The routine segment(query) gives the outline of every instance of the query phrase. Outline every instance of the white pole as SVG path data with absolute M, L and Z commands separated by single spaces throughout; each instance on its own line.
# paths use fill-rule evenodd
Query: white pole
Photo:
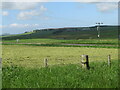
M 98 35 L 98 39 L 100 37 L 99 32 L 99 26 L 97 26 Z
M 95 23 L 98 24 L 97 28 L 98 34 L 98 38 L 100 38 L 100 24 L 104 24 L 102 23 Z
M 16 40 L 18 44 L 19 40 L 19 39 Z

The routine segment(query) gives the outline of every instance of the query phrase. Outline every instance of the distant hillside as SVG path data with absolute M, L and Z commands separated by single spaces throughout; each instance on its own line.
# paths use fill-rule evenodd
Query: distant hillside
M 0 36 L 7 36 L 12 34 L 6 33 L 5 33 L 1 35 Z
M 20 39 L 26 39 L 45 38 L 61 39 L 87 39 L 91 38 L 96 39 L 97 37 L 98 31 L 97 33 L 96 26 L 91 26 L 93 27 L 76 27 L 56 28 L 43 29 L 39 30 L 34 30 L 31 32 L 26 33 L 28 32 L 23 33 L 25 34 L 21 34 L 6 36 L 2 37 L 3 40 L 7 40 Z M 118 26 L 100 26 L 100 38 L 118 38 Z

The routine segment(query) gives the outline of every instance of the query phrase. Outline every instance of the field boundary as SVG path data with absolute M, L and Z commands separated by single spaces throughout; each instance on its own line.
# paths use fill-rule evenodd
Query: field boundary
M 100 48 L 120 48 L 118 45 L 103 45 L 89 44 L 48 44 L 34 43 L 2 43 L 2 45 L 22 45 L 35 46 L 42 46 L 55 47 L 87 47 Z

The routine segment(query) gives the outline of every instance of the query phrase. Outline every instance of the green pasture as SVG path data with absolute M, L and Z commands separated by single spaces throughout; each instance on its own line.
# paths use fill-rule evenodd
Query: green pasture
M 38 46 L 34 46 L 18 45 L 3 45 L 2 50 L 3 48 L 2 58 L 3 56 L 3 66 L 6 65 L 16 65 L 24 67 L 35 68 L 41 67 L 44 66 L 44 59 L 46 58 L 48 59 L 48 63 L 51 67 L 51 65 L 62 64 L 76 64 L 81 62 L 81 55 L 85 54 L 88 55 L 89 55 L 90 62 L 107 62 L 107 56 L 110 54 L 112 58 L 112 61 L 117 60 L 118 60 L 118 49 L 106 48 L 96 48 L 74 47 L 54 47 Z
M 118 49 L 112 48 L 97 48 L 77 47 L 58 47 L 38 46 L 17 45 L 2 45 L 2 87 L 5 88 L 118 88 Z M 81 68 L 81 55 L 82 55 L 85 54 L 89 55 L 90 69 L 91 70 L 88 70 Z M 111 56 L 111 68 L 107 63 L 108 57 L 109 53 Z M 44 67 L 44 59 L 47 58 L 48 60 L 48 67 Z

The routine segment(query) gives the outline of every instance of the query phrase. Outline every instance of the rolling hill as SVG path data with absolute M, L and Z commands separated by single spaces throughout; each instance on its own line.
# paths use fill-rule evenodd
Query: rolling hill
M 96 26 L 92 26 L 90 27 L 74 27 L 58 28 L 51 28 L 38 30 L 34 30 L 31 32 L 26 32 L 22 34 L 11 35 L 5 36 L 2 37 L 3 40 L 7 40 L 22 39 L 29 39 L 44 38 L 59 39 L 97 39 L 98 32 L 96 28 L 98 27 Z M 103 25 L 105 26 L 100 26 L 100 38 L 103 39 L 111 39 L 118 38 L 118 26 L 111 26 Z

